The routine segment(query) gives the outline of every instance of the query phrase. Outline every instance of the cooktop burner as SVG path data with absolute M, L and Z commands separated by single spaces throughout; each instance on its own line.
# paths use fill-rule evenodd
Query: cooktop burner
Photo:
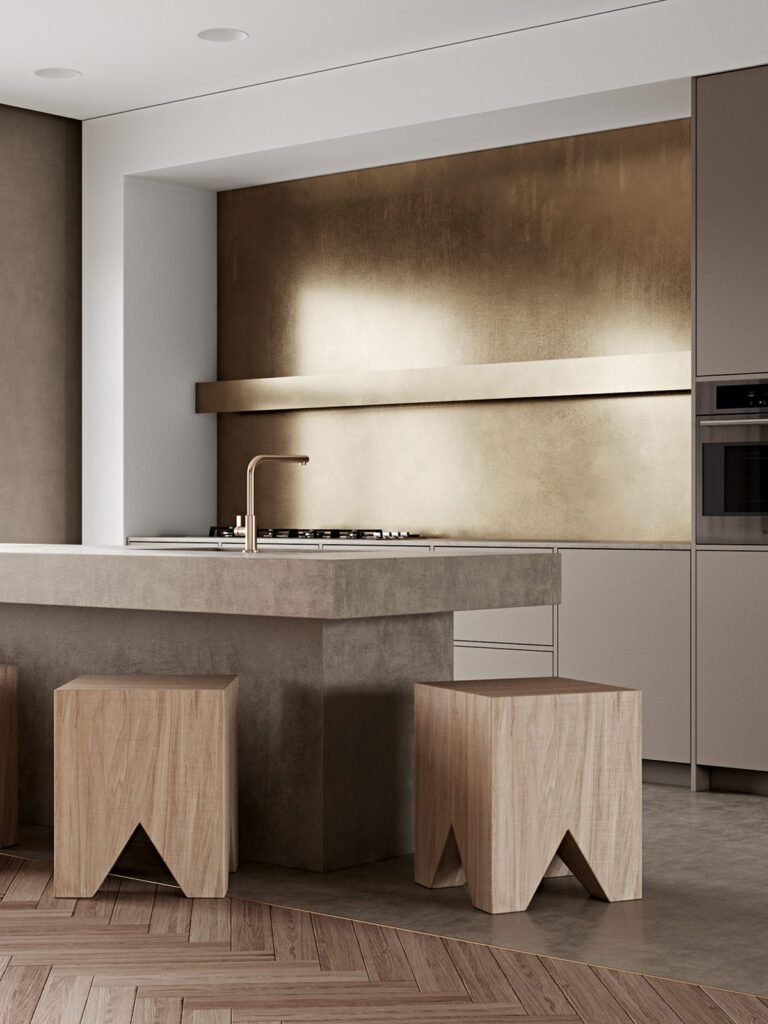
M 342 528 L 314 529 L 290 528 L 264 528 L 256 530 L 258 538 L 267 539 L 301 539 L 324 540 L 403 540 L 420 538 L 419 534 L 402 531 L 395 531 L 376 529 Z M 234 527 L 217 527 L 210 527 L 209 537 L 231 538 L 236 536 Z

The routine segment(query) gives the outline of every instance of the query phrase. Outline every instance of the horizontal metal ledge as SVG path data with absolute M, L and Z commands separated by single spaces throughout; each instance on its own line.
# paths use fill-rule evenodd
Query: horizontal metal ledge
M 196 412 L 201 413 L 265 412 L 309 409 L 443 403 L 665 392 L 685 392 L 691 389 L 691 353 L 683 352 L 606 356 L 524 362 L 498 363 L 425 368 L 207 382 L 196 384 Z

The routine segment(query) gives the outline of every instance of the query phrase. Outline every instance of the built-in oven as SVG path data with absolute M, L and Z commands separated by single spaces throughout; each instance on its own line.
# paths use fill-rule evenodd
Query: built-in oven
M 768 380 L 759 380 L 698 383 L 696 393 L 697 466 L 697 539 L 699 543 L 726 544 L 768 544 Z

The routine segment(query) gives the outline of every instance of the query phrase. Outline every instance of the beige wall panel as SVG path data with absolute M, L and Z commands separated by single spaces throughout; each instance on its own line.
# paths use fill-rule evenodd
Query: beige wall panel
M 0 482 L 0 542 L 80 542 L 81 360 L 80 281 L 80 134 L 80 122 L 0 105 Z
M 219 207 L 219 380 L 681 351 L 690 347 L 690 123 L 682 120 L 221 193 Z M 219 522 L 227 523 L 244 510 L 245 465 L 255 452 L 307 450 L 313 461 L 302 473 L 265 474 L 260 483 L 259 522 L 279 526 L 380 525 L 462 537 L 682 540 L 689 538 L 689 402 L 685 396 L 476 403 L 219 416 Z
M 245 510 L 245 469 L 255 452 L 298 451 L 310 454 L 310 465 L 292 472 L 264 465 L 257 483 L 257 516 L 262 525 L 327 527 L 351 525 L 404 529 L 443 537 L 657 541 L 686 541 L 690 534 L 690 397 L 661 395 L 582 400 L 414 406 L 405 411 L 396 407 L 220 416 L 219 437 L 220 523 L 230 522 Z

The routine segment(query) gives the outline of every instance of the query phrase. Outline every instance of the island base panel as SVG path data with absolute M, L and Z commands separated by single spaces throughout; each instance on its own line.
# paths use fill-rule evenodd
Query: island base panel
M 452 678 L 452 613 L 347 620 L 320 620 L 0 604 L 0 661 L 19 666 L 20 814 L 23 822 L 50 826 L 53 822 L 53 690 L 78 676 L 128 673 L 228 675 L 240 676 L 238 719 L 241 858 L 284 866 L 325 871 L 400 855 L 412 851 L 412 703 L 414 682 Z

